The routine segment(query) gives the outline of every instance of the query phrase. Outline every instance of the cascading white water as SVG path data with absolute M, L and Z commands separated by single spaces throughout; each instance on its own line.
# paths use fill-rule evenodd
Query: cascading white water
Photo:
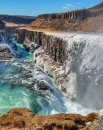
M 66 45 L 68 58 L 64 65 L 65 72 L 68 78 L 68 81 L 66 85 L 67 91 L 67 96 L 76 94 L 75 95 L 75 101 L 72 101 L 62 96 L 61 92 L 57 89 L 52 81 L 43 71 L 42 69 L 29 61 L 28 61 L 24 65 L 24 61 L 22 59 L 17 61 L 17 60 L 12 62 L 14 63 L 10 63 L 8 64 L 12 67 L 8 68 L 7 67 L 8 74 L 1 75 L 2 82 L 0 87 L 9 86 L 8 81 L 12 80 L 14 81 L 21 86 L 27 86 L 29 90 L 32 89 L 33 93 L 33 94 L 26 89 L 19 87 L 22 92 L 18 100 L 22 97 L 26 100 L 24 101 L 23 101 L 25 108 L 27 104 L 27 107 L 38 114 L 42 114 L 44 115 L 58 113 L 62 112 L 69 113 L 76 113 L 85 115 L 95 110 L 102 108 L 102 64 L 103 60 L 102 49 L 102 40 L 103 42 L 101 35 L 76 34 L 70 34 L 68 35 L 63 35 L 65 40 L 67 41 Z M 26 80 L 21 77 L 24 75 L 29 72 L 31 76 L 32 73 L 32 78 L 27 78 Z M 11 97 L 15 95 L 12 92 L 13 95 L 8 94 L 10 97 L 11 104 L 15 102 L 16 98 Z M 4 113 L 8 110 L 13 107 L 18 107 L 17 105 L 13 104 L 15 106 L 8 106 L 8 108 L 3 111 Z M 17 87 L 19 86 L 17 84 L 14 92 L 18 91 Z M 17 71 L 15 72 L 19 73 L 14 75 L 15 70 L 19 70 Z M 22 102 L 20 102 L 20 106 L 22 107 Z M 2 77 L 5 75 L 6 80 Z M 25 50 L 22 50 L 22 54 L 23 52 Z M 18 43 L 18 47 L 20 47 L 19 45 Z M 25 57 L 23 54 L 23 58 Z M 5 69 L 6 66 L 3 67 Z M 12 89 L 9 90 L 10 91 L 12 91 Z M 13 73 L 14 77 L 12 75 Z M 2 67 L 1 69 L 2 72 Z M 16 79 L 19 78 L 18 80 Z M 22 78 L 22 83 L 21 81 Z M 18 98 L 18 94 L 17 97 Z
M 71 94 L 75 92 L 76 101 L 88 108 L 98 109 L 102 109 L 103 107 L 102 98 L 103 100 L 103 38 L 101 34 L 95 35 L 97 34 L 70 34 L 66 36 L 65 39 L 67 41 L 66 45 L 68 58 L 64 65 L 65 67 L 65 72 L 67 75 L 69 80 L 68 85 L 69 86 L 72 86 L 72 90 L 74 91 L 69 91 L 70 88 L 68 87 L 68 93 L 70 92 Z M 71 80 L 75 82 L 71 84 Z

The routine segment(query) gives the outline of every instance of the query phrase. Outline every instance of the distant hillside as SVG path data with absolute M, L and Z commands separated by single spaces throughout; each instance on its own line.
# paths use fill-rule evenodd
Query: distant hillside
M 47 14 L 39 15 L 37 19 L 38 20 L 36 20 L 30 24 L 30 26 L 36 29 L 47 29 L 52 30 L 67 31 L 71 31 L 88 32 L 103 32 L 103 2 L 93 7 L 88 9 L 76 10 L 71 12 L 63 13 L 51 14 Z
M 10 15 L 0 15 L 0 17 L 3 21 L 7 22 L 11 22 L 17 24 L 29 24 L 35 20 L 36 18 L 37 17 L 29 16 L 22 16 L 16 15 L 18 16 Z

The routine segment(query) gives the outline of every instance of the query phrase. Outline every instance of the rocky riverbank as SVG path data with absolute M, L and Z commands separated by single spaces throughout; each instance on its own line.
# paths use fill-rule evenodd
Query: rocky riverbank
M 0 117 L 0 129 L 5 130 L 9 130 L 7 129 L 14 130 L 20 130 L 18 129 L 27 130 L 58 130 L 89 130 L 91 122 L 93 122 L 97 117 L 98 116 L 94 113 L 92 113 L 86 116 L 84 116 L 77 114 L 61 114 L 46 116 L 41 116 L 34 114 L 29 110 L 25 108 L 16 108 L 11 110 L 6 114 L 1 116 Z

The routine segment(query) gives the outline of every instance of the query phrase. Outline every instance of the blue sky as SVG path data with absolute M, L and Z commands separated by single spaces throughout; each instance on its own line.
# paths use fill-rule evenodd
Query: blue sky
M 91 7 L 103 1 L 101 0 L 0 0 L 0 14 L 4 14 L 17 15 L 27 15 L 36 16 L 40 14 L 51 13 L 61 12 L 65 12 L 74 10 L 79 9 L 83 9 L 84 7 L 87 8 Z

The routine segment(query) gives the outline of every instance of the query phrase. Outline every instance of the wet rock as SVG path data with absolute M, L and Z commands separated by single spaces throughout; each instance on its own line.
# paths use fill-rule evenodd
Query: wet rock
M 10 84 L 10 88 L 12 88 L 16 85 L 15 81 L 11 81 Z
M 38 89 L 41 90 L 49 90 L 50 89 L 48 85 L 47 85 L 42 81 L 38 81 L 37 86 Z
M 14 57 L 10 51 L 6 44 L 4 44 L 2 45 L 1 43 L 0 48 L 0 60 L 9 60 L 13 58 L 14 58 Z

